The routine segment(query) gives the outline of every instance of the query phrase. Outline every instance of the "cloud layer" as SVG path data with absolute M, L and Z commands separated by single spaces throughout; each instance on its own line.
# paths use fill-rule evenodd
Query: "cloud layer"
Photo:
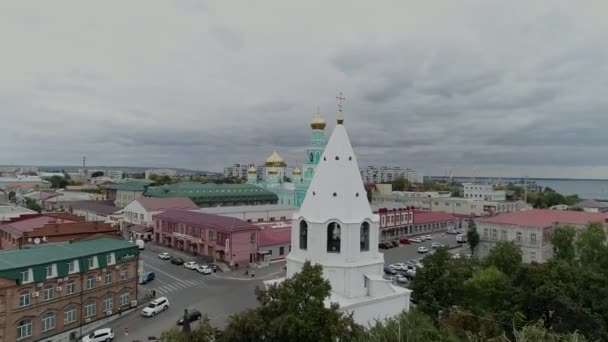
M 309 123 L 318 105 L 333 129 L 337 91 L 346 93 L 346 122 L 360 163 L 410 167 L 441 176 L 449 168 L 456 174 L 484 174 L 500 176 L 539 176 L 608 178 L 608 136 L 604 132 L 608 124 L 608 22 L 606 1 L 585 2 L 585 6 L 569 1 L 464 1 L 426 4 L 416 1 L 353 2 L 349 1 L 266 2 L 148 1 L 82 3 L 62 0 L 45 3 L 8 2 L 0 4 L 0 39 L 3 43 L 0 61 L 0 120 L 2 124 L 0 164 L 78 164 L 83 154 L 94 165 L 173 166 L 215 171 L 235 162 L 261 161 L 276 148 L 292 164 L 303 161 L 310 134 Z

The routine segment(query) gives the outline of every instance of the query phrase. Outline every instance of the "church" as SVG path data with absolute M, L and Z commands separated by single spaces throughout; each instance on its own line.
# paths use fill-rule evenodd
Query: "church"
M 306 152 L 306 161 L 301 169 L 297 167 L 293 170 L 291 182 L 285 181 L 287 165 L 283 159 L 276 150 L 265 160 L 265 171 L 263 175 L 263 180 L 258 180 L 256 166 L 251 166 L 248 170 L 247 179 L 247 183 L 259 186 L 276 194 L 278 198 L 278 204 L 285 205 L 301 206 L 307 193 L 307 190 L 312 180 L 326 143 L 325 131 L 326 123 L 318 113 L 311 122 L 312 134 L 311 142 Z
M 352 313 L 356 322 L 365 326 L 373 324 L 376 319 L 384 319 L 409 310 L 410 290 L 393 285 L 383 278 L 384 255 L 378 251 L 379 226 L 379 216 L 373 213 L 369 204 L 354 152 L 344 125 L 344 119 L 340 112 L 336 126 L 327 144 L 320 155 L 300 210 L 294 214 L 291 235 L 292 249 L 287 258 L 287 277 L 291 277 L 300 271 L 307 260 L 322 265 L 324 276 L 330 282 L 332 289 L 331 295 L 326 304 L 337 303 L 343 312 Z M 266 282 L 267 285 L 279 283 L 284 279 L 278 279 Z

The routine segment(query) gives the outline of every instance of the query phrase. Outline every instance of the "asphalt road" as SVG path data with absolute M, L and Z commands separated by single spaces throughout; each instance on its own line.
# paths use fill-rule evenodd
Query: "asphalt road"
M 170 305 L 169 309 L 153 317 L 147 318 L 140 315 L 141 307 L 137 310 L 125 315 L 109 324 L 115 333 L 115 341 L 119 342 L 146 341 L 156 341 L 152 337 L 159 338 L 162 332 L 176 326 L 177 319 L 182 315 L 184 309 L 197 309 L 203 313 L 208 315 L 213 325 L 219 327 L 224 327 L 228 316 L 256 305 L 254 290 L 257 285 L 261 285 L 262 280 L 244 279 L 229 279 L 223 278 L 229 275 L 219 273 L 210 275 L 204 275 L 192 270 L 186 269 L 182 266 L 173 265 L 167 260 L 162 260 L 158 258 L 156 253 L 146 249 L 139 255 L 143 261 L 145 272 L 155 272 L 157 278 L 149 284 L 139 287 L 143 294 L 147 290 L 155 289 L 157 298 L 163 296 L 168 298 Z M 125 328 L 128 329 L 128 335 L 125 334 Z
M 399 262 L 404 262 L 423 257 L 429 253 L 423 254 L 417 252 L 418 247 L 423 246 L 427 247 L 430 250 L 432 250 L 431 246 L 432 242 L 438 242 L 446 245 L 455 246 L 459 245 L 456 241 L 456 235 L 436 233 L 437 234 L 431 234 L 434 240 L 428 240 L 421 243 L 412 243 L 409 245 L 402 244 L 398 247 L 386 250 L 380 250 L 384 255 L 386 265 Z M 468 244 L 464 244 L 459 248 L 450 250 L 451 253 L 459 253 L 463 255 L 470 252 Z

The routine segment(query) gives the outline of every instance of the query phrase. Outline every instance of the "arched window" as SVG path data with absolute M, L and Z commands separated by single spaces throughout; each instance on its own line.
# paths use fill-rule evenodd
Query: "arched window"
M 77 309 L 75 305 L 71 305 L 65 309 L 64 314 L 64 325 L 66 325 L 72 323 L 76 321 L 76 317 Z
M 20 321 L 17 327 L 17 338 L 20 339 L 32 336 L 32 332 L 33 328 L 32 321 L 28 319 L 27 319 Z
M 312 162 L 310 163 L 314 162 L 314 153 L 312 152 L 310 152 L 309 157 L 309 162 Z
M 299 239 L 300 249 L 305 250 L 307 249 L 307 236 L 308 226 L 306 221 L 302 220 L 299 225 Z
M 123 306 L 129 305 L 130 296 L 130 292 L 127 290 L 125 290 L 121 293 L 120 298 L 120 304 L 121 308 Z
M 55 313 L 53 312 L 48 312 L 42 316 L 42 332 L 44 332 L 55 328 Z
M 336 253 L 340 253 L 341 235 L 341 229 L 340 225 L 336 222 L 331 222 L 327 227 L 327 252 Z
M 369 251 L 369 227 L 370 227 L 368 222 L 364 222 L 361 224 L 360 231 L 360 251 L 362 252 Z

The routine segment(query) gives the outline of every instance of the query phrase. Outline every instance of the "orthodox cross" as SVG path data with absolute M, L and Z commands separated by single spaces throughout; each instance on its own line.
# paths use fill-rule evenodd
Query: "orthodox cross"
M 341 112 L 342 112 L 342 104 L 345 99 L 346 101 L 346 98 L 344 97 L 342 92 L 339 92 L 338 96 L 336 98 L 338 101 L 338 111 Z

